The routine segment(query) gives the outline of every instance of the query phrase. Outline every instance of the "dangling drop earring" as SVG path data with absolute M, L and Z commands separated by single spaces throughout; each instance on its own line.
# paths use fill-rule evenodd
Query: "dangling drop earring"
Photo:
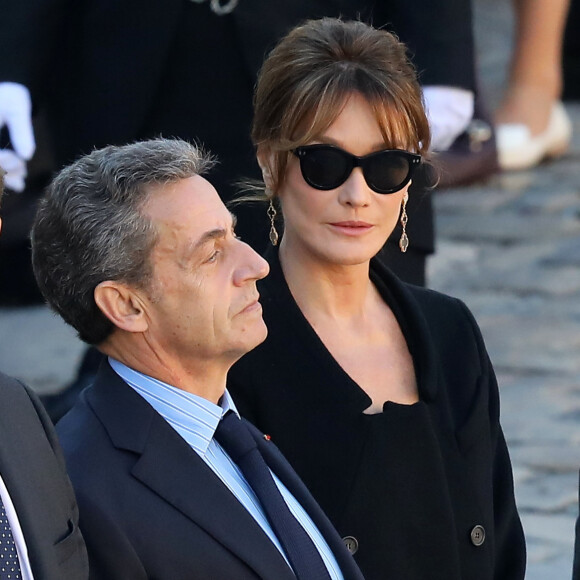
M 273 202 L 273 198 L 270 198 L 268 207 L 267 214 L 270 220 L 270 226 L 269 237 L 270 241 L 273 246 L 277 246 L 279 239 L 279 235 L 276 229 L 275 224 L 275 219 L 277 215 L 277 212 Z
M 405 253 L 409 246 L 409 239 L 406 232 L 406 227 L 408 222 L 408 218 L 406 210 L 406 206 L 408 199 L 408 191 L 405 191 L 402 202 L 402 207 L 401 212 L 400 221 L 402 228 L 402 233 L 399 241 L 399 245 L 401 252 Z

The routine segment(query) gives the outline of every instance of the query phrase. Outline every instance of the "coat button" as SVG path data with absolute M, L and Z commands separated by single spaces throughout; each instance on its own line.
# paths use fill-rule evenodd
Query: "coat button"
M 470 536 L 472 544 L 477 547 L 481 546 L 485 541 L 485 528 L 480 525 L 475 525 L 471 531 Z
M 357 552 L 358 548 L 358 541 L 355 537 L 349 536 L 345 536 L 347 537 L 341 538 L 350 554 L 353 555 Z

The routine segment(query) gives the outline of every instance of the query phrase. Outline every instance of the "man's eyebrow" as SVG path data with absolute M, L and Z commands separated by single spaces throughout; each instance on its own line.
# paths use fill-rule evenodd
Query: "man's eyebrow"
M 208 242 L 219 238 L 223 238 L 228 234 L 228 230 L 224 228 L 216 228 L 206 232 L 196 241 L 192 245 L 192 251 L 195 251 Z
M 231 230 L 230 229 L 219 227 L 221 228 L 216 228 L 203 233 L 201 237 L 197 240 L 189 243 L 184 254 L 185 260 L 189 260 L 207 243 L 216 239 L 222 239 L 226 237 Z M 232 220 L 232 231 L 238 221 L 235 215 L 230 213 Z

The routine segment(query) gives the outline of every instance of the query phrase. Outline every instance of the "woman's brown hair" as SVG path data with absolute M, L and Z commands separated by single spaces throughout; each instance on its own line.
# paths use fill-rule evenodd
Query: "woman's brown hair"
M 292 30 L 269 54 L 260 72 L 255 91 L 252 138 L 260 157 L 267 152 L 272 176 L 272 192 L 276 192 L 284 177 L 290 151 L 315 139 L 324 133 L 339 114 L 348 97 L 354 93 L 360 93 L 373 108 L 387 147 L 407 149 L 424 155 L 430 144 L 429 127 L 415 70 L 408 57 L 405 45 L 389 32 L 376 29 L 360 21 L 344 21 L 332 18 L 324 18 L 319 20 L 310 20 Z

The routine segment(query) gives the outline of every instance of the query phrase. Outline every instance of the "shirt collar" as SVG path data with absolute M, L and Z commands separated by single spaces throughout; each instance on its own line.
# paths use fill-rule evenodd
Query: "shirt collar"
M 149 403 L 186 441 L 200 456 L 204 457 L 221 418 L 227 411 L 232 410 L 238 414 L 236 407 L 227 389 L 217 405 L 199 396 L 180 389 L 128 367 L 122 363 L 109 357 L 109 363 L 113 370 L 131 387 Z

